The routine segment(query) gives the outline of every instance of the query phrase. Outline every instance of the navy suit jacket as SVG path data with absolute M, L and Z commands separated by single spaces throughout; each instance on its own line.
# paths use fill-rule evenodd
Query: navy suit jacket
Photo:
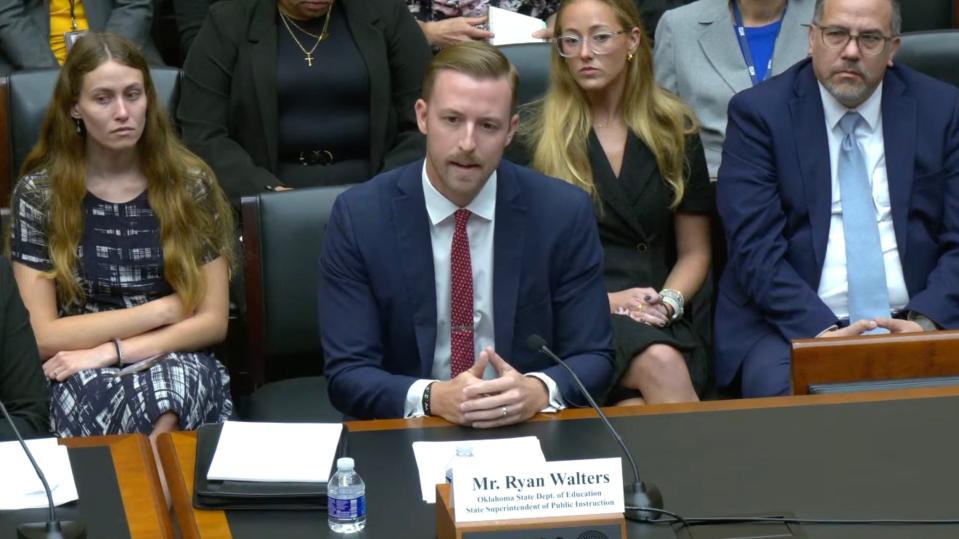
M 830 223 L 831 183 L 829 152 L 822 100 L 811 62 L 808 58 L 772 80 L 740 93 L 729 104 L 729 123 L 718 181 L 717 202 L 729 245 L 729 262 L 721 278 L 716 313 L 717 380 L 725 386 L 733 379 L 749 349 L 761 338 L 775 332 L 786 340 L 814 337 L 838 320 L 817 294 L 825 256 Z M 910 301 L 906 308 L 926 316 L 944 328 L 959 328 L 959 89 L 899 65 L 886 71 L 881 106 L 888 184 L 896 239 Z
M 336 408 L 348 415 L 360 418 L 402 417 L 408 388 L 417 379 L 430 378 L 435 346 L 437 314 L 430 227 L 422 186 L 422 160 L 382 174 L 343 193 L 334 204 L 321 255 L 320 320 L 330 398 Z M 498 170 L 494 239 L 493 296 L 496 351 L 519 372 L 543 372 L 555 380 L 567 404 L 586 405 L 568 373 L 545 357 L 526 348 L 529 335 L 539 333 L 572 368 L 594 396 L 606 391 L 612 374 L 612 336 L 608 301 L 602 278 L 602 252 L 592 205 L 585 191 L 502 160 Z

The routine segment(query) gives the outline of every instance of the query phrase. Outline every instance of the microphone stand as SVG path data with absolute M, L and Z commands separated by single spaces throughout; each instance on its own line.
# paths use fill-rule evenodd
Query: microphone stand
M 81 522 L 71 521 L 59 521 L 56 517 L 55 507 L 52 496 L 52 492 L 43 473 L 16 427 L 16 426 L 4 405 L 0 401 L 0 409 L 14 434 L 33 467 L 44 488 L 48 502 L 48 518 L 46 522 L 31 522 L 22 524 L 17 527 L 17 539 L 86 539 L 85 525 Z
M 662 496 L 659 490 L 655 485 L 646 483 L 641 480 L 637 465 L 618 432 L 616 431 L 576 374 L 566 363 L 550 350 L 543 338 L 534 334 L 528 338 L 527 345 L 532 350 L 543 354 L 562 367 L 569 373 L 587 400 L 619 445 L 626 456 L 633 473 L 633 482 L 624 486 L 625 515 L 628 519 L 641 522 L 657 520 L 661 514 L 656 511 L 650 511 L 645 509 L 663 509 L 664 505 Z

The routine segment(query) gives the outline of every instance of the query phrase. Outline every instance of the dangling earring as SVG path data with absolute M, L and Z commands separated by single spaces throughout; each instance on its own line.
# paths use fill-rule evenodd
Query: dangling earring
M 627 57 L 627 61 L 630 62 L 633 60 L 634 56 L 633 52 L 628 52 Z
M 82 134 L 82 127 L 81 120 L 79 119 L 75 119 L 75 125 L 76 133 L 78 134 Z

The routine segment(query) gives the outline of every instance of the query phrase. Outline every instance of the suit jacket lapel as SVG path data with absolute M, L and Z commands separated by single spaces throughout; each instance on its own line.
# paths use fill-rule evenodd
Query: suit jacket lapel
M 345 1 L 339 3 L 345 11 L 348 24 L 360 54 L 364 59 L 371 83 L 370 88 L 370 165 L 373 170 L 378 170 L 386 149 L 383 144 L 386 139 L 387 121 L 391 99 L 389 82 L 390 72 L 386 57 L 381 51 L 384 38 L 381 32 L 376 26 L 380 19 L 368 20 L 370 10 L 365 10 L 365 2 L 356 2 Z
M 904 95 L 905 87 L 895 71 L 887 71 L 883 84 L 882 115 L 886 170 L 893 222 L 900 259 L 904 259 L 907 247 L 907 236 L 908 214 L 914 176 L 915 147 L 916 133 L 916 102 L 911 97 Z
M 398 193 L 393 200 L 391 222 L 395 232 L 405 279 L 408 284 L 409 293 L 408 298 L 411 303 L 417 344 L 421 363 L 421 376 L 428 376 L 431 371 L 435 346 L 437 327 L 435 281 L 429 219 L 427 214 L 422 186 L 422 166 L 411 166 L 404 169 L 397 185 Z
M 797 96 L 789 104 L 794 131 L 795 152 L 799 159 L 801 174 L 812 232 L 813 246 L 818 268 L 821 268 L 824 262 L 831 216 L 831 173 L 829 148 L 825 126 L 825 119 L 821 96 L 811 63 L 807 63 L 797 75 L 795 86 Z
M 705 56 L 711 65 L 733 91 L 737 93 L 753 86 L 736 38 L 727 0 L 720 0 L 703 6 L 703 12 L 699 20 L 702 30 L 698 42 Z
M 250 28 L 248 39 L 251 44 L 251 58 L 252 78 L 264 131 L 263 136 L 267 149 L 270 170 L 276 170 L 278 159 L 278 113 L 276 69 L 277 40 L 276 21 L 276 11 L 274 2 L 258 2 Z
M 515 318 L 519 289 L 520 276 L 523 272 L 522 257 L 525 240 L 525 207 L 517 175 L 519 168 L 503 162 L 498 169 L 494 235 L 493 272 L 494 330 L 496 347 L 503 354 L 509 354 L 514 335 Z
M 588 149 L 591 163 L 598 165 L 593 171 L 594 181 L 598 192 L 605 205 L 610 208 L 641 237 L 648 238 L 638 216 L 641 211 L 637 206 L 643 192 L 656 177 L 657 165 L 655 157 L 646 145 L 632 132 L 628 132 L 620 176 L 616 178 L 607 158 L 595 133 L 591 131 Z M 636 183 L 635 190 L 629 191 L 623 188 L 622 183 L 627 181 Z M 629 192 L 635 193 L 632 197 Z
M 809 21 L 800 19 L 800 9 L 791 9 L 787 8 L 779 34 L 776 40 L 773 53 L 772 72 L 776 74 L 781 73 L 793 65 L 795 58 L 800 58 L 808 54 L 808 39 L 804 39 L 808 34 L 808 27 Z

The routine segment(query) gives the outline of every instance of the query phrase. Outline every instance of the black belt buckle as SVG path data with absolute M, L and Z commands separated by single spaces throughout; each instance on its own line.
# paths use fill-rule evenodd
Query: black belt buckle
M 333 154 L 328 150 L 310 150 L 299 153 L 299 162 L 304 166 L 313 166 L 317 165 L 324 166 L 330 165 L 333 161 Z

